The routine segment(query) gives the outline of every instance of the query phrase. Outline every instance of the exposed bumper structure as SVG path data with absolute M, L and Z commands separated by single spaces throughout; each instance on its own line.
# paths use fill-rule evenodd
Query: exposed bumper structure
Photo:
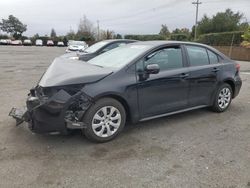
M 37 133 L 49 133 L 54 132 L 67 133 L 67 129 L 82 129 L 86 127 L 84 123 L 81 120 L 85 112 L 91 104 L 91 99 L 87 95 L 80 91 L 73 95 L 71 95 L 67 92 L 65 90 L 61 89 L 51 96 L 51 97 L 39 95 L 37 91 L 33 90 L 32 89 L 30 93 L 26 102 L 27 109 L 21 110 L 16 108 L 12 108 L 9 115 L 16 119 L 16 125 L 18 125 L 25 121 L 28 122 L 30 130 Z
M 28 121 L 28 114 L 27 109 L 22 109 L 12 108 L 10 112 L 9 111 L 9 116 L 12 116 L 16 121 L 16 126 L 17 126 L 24 122 L 24 121 Z

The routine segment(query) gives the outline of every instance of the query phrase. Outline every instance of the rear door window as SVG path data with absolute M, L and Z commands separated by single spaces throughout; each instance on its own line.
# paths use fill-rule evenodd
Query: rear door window
M 186 46 L 187 51 L 189 59 L 190 65 L 191 66 L 196 66 L 209 65 L 209 61 L 207 52 L 205 48 L 196 46 Z

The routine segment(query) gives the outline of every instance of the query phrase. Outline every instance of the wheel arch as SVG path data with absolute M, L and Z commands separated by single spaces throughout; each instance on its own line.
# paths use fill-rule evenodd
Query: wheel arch
M 95 98 L 95 100 L 98 100 L 104 98 L 112 98 L 116 100 L 122 104 L 125 110 L 126 114 L 126 118 L 127 120 L 131 120 L 130 108 L 127 102 L 121 95 L 112 93 L 109 93 L 102 95 Z
M 235 85 L 234 81 L 230 79 L 227 79 L 222 82 L 229 84 L 231 87 L 233 94 L 233 99 L 235 96 Z

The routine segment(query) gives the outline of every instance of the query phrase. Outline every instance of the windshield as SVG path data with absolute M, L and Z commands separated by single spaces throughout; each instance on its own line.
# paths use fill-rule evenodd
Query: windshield
M 94 53 L 95 52 L 107 44 L 108 44 L 108 41 L 103 41 L 96 43 L 84 50 L 84 52 L 90 53 Z
M 111 50 L 88 61 L 88 63 L 99 66 L 104 67 L 106 67 L 119 68 L 124 66 L 132 60 L 137 57 L 150 48 L 150 46 L 144 45 L 128 45 L 120 47 L 119 47 L 115 49 Z

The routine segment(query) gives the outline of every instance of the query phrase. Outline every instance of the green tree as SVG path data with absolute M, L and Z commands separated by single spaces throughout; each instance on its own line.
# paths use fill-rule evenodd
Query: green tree
M 211 20 L 208 16 L 207 18 L 207 15 L 204 15 L 200 22 L 198 24 L 197 30 L 198 34 L 203 34 L 215 32 L 213 27 L 213 23 L 212 18 Z
M 70 29 L 70 30 L 66 35 L 67 40 L 75 40 L 76 36 L 76 32 L 75 34 L 74 30 Z
M 209 16 L 204 15 L 200 22 L 198 24 L 197 30 L 198 34 L 205 34 L 210 33 L 225 32 L 236 31 L 240 30 L 244 27 L 246 27 L 246 23 L 242 23 L 241 21 L 243 17 L 243 14 L 239 12 L 234 13 L 231 9 L 228 9 L 224 12 L 219 12 L 211 18 L 207 17 Z
M 245 40 L 243 41 L 247 41 L 250 42 L 250 25 L 247 30 L 246 30 L 242 36 L 242 38 Z
M 68 41 L 67 37 L 63 37 L 63 42 L 66 47 L 68 43 Z
M 189 29 L 187 28 L 180 28 L 182 29 L 177 28 L 171 32 L 173 33 L 171 34 L 184 34 L 189 35 L 190 33 Z
M 33 37 L 33 38 L 38 39 L 39 38 L 39 34 L 37 32 Z
M 244 40 L 241 44 L 241 46 L 245 47 L 250 48 L 250 27 L 249 25 L 248 30 L 247 28 L 242 36 L 241 36 Z
M 56 32 L 54 28 L 52 28 L 51 32 L 50 37 L 53 39 L 57 37 Z
M 116 34 L 115 38 L 118 39 L 122 39 L 122 35 L 120 34 Z
M 161 27 L 161 31 L 160 29 L 159 35 L 166 36 L 164 37 L 169 37 L 170 33 L 170 32 L 168 28 L 165 24 L 162 24 Z
M 16 39 L 21 38 L 23 31 L 24 33 L 27 29 L 27 25 L 23 24 L 20 20 L 12 15 L 9 15 L 8 19 L 2 19 L 2 22 L 0 22 L 0 29 L 5 32 L 10 34 Z

